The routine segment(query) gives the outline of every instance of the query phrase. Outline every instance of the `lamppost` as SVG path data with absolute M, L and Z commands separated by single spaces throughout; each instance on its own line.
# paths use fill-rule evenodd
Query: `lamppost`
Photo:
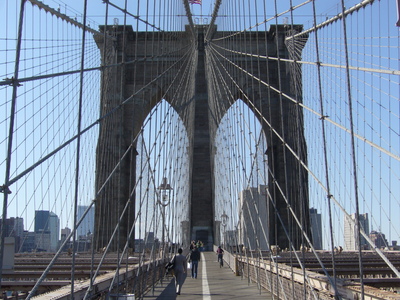
M 226 231 L 227 221 L 229 217 L 228 216 L 227 214 L 226 216 L 225 210 L 224 212 L 221 216 L 221 225 L 222 225 L 224 229 L 223 234 L 223 247 L 226 248 Z
M 173 190 L 169 183 L 167 183 L 167 179 L 165 176 L 162 181 L 162 182 L 158 188 L 161 192 L 160 194 L 160 198 L 158 199 L 158 203 L 161 207 L 162 211 L 162 249 L 165 250 L 165 225 L 166 227 L 165 220 L 165 210 L 166 206 L 168 206 L 170 202 L 169 191 L 167 195 L 167 191 Z

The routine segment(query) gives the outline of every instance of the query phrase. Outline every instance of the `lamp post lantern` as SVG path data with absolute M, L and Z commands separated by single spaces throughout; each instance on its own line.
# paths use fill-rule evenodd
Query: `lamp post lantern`
M 165 249 L 165 228 L 166 224 L 165 219 L 165 210 L 166 206 L 168 206 L 170 202 L 169 192 L 167 195 L 167 191 L 172 191 L 172 188 L 168 182 L 167 184 L 167 179 L 168 178 L 164 177 L 161 184 L 159 185 L 158 190 L 161 191 L 160 196 L 158 200 L 158 204 L 161 206 L 162 212 L 162 249 Z

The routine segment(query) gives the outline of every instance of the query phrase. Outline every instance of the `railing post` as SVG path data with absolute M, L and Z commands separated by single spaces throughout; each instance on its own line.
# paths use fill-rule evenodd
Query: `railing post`
M 239 272 L 238 259 L 235 255 L 234 257 L 234 272 L 236 276 L 239 276 L 240 275 Z

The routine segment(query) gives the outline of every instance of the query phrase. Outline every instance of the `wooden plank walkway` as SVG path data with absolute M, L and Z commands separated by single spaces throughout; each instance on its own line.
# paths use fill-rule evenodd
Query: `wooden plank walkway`
M 175 290 L 175 284 L 174 279 L 170 276 L 165 277 L 162 283 L 158 283 L 153 290 L 151 290 L 145 295 L 143 299 L 150 299 L 165 300 L 169 299 L 190 300 L 208 300 L 237 299 L 247 299 L 256 300 L 261 299 L 266 300 L 273 299 L 272 294 L 264 289 L 259 290 L 255 283 L 249 283 L 247 278 L 241 278 L 241 276 L 236 276 L 228 266 L 219 267 L 217 260 L 216 254 L 212 252 L 201 252 L 201 261 L 199 262 L 198 279 L 191 278 L 191 270 L 189 270 L 181 291 L 181 295 L 176 295 Z

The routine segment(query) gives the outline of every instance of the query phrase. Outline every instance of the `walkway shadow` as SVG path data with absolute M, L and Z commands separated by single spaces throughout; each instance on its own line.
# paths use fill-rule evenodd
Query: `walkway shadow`
M 175 286 L 175 278 L 173 277 L 166 277 L 162 280 L 164 280 L 165 284 L 170 280 L 168 284 L 165 287 L 164 283 L 163 285 L 159 284 L 155 287 L 155 291 L 159 289 L 163 291 L 154 299 L 161 300 L 163 300 L 176 299 L 178 295 L 176 295 Z M 154 296 L 152 296 L 152 292 L 148 292 L 143 298 L 143 299 L 148 298 L 154 298 Z M 184 284 L 186 280 L 187 276 L 184 276 L 183 288 L 184 290 Z M 156 295 L 156 291 L 155 292 Z

